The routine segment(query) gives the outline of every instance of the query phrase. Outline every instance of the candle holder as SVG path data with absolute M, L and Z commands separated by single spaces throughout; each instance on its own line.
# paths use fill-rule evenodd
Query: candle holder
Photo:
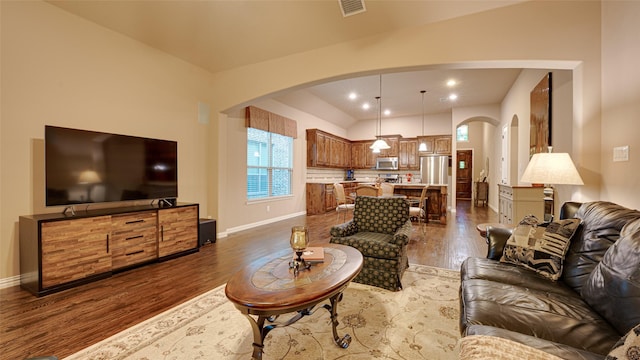
M 300 270 L 310 270 L 311 264 L 306 262 L 302 257 L 304 250 L 309 246 L 309 241 L 308 230 L 306 226 L 292 226 L 292 231 L 290 239 L 290 244 L 297 257 L 289 263 L 289 268 L 293 269 L 294 277 L 298 276 Z

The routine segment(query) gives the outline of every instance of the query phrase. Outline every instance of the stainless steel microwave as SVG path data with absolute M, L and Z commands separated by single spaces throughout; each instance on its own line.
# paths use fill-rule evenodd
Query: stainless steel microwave
M 376 168 L 378 170 L 398 170 L 398 157 L 379 157 L 378 159 L 377 157 Z

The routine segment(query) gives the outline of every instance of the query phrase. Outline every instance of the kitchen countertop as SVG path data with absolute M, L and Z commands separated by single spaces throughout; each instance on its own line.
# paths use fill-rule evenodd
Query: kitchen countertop
M 425 186 L 434 187 L 445 187 L 448 185 L 446 184 L 431 184 L 413 183 L 398 183 L 394 184 L 394 187 L 411 188 L 420 188 Z
M 321 179 L 307 180 L 306 183 L 323 184 L 327 184 L 331 185 L 337 182 L 342 183 L 347 183 L 368 184 L 375 185 L 375 179 L 367 178 L 362 179 L 351 180 L 329 179 Z M 393 183 L 394 187 L 405 188 L 421 188 L 428 185 L 427 184 L 417 183 Z M 447 187 L 447 184 L 428 184 L 429 187 Z
M 365 178 L 361 179 L 352 180 L 334 179 L 319 179 L 307 180 L 306 183 L 310 183 L 329 184 L 333 184 L 337 182 L 342 183 L 367 183 L 371 184 L 375 183 L 375 179 L 371 178 Z

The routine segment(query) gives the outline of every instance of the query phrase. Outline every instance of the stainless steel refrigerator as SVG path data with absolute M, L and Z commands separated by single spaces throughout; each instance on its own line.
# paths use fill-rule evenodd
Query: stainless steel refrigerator
M 448 185 L 449 179 L 449 156 L 426 156 L 420 158 L 421 181 L 423 184 L 438 185 Z

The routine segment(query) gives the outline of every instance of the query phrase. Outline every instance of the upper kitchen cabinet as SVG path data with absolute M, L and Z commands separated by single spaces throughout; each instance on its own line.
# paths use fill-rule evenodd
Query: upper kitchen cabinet
M 401 138 L 399 141 L 399 170 L 414 170 L 419 169 L 418 142 L 417 138 Z
M 426 146 L 426 151 L 419 151 L 419 156 L 438 155 L 451 155 L 451 145 L 452 137 L 449 135 L 438 135 L 434 136 L 420 136 L 417 138 L 418 146 L 424 142 Z
M 351 144 L 349 141 L 339 138 L 331 137 L 330 140 L 331 151 L 330 152 L 331 159 L 330 160 L 330 166 L 333 167 L 347 168 L 351 166 Z
M 445 136 L 438 136 L 436 137 L 434 142 L 435 148 L 435 154 L 440 155 L 451 155 L 451 144 L 452 138 L 449 134 Z
M 380 154 L 377 155 L 380 157 L 398 157 L 399 155 L 399 145 L 400 135 L 392 135 L 390 136 L 381 136 L 380 138 L 385 140 L 390 147 L 390 148 L 385 150 L 381 150 Z
M 370 169 L 375 167 L 376 160 L 377 158 L 377 154 L 374 154 L 370 148 L 374 141 L 353 141 L 351 144 L 351 168 L 356 169 Z
M 306 129 L 307 147 L 307 167 L 327 167 L 346 168 L 351 166 L 351 143 L 350 141 L 317 129 Z

